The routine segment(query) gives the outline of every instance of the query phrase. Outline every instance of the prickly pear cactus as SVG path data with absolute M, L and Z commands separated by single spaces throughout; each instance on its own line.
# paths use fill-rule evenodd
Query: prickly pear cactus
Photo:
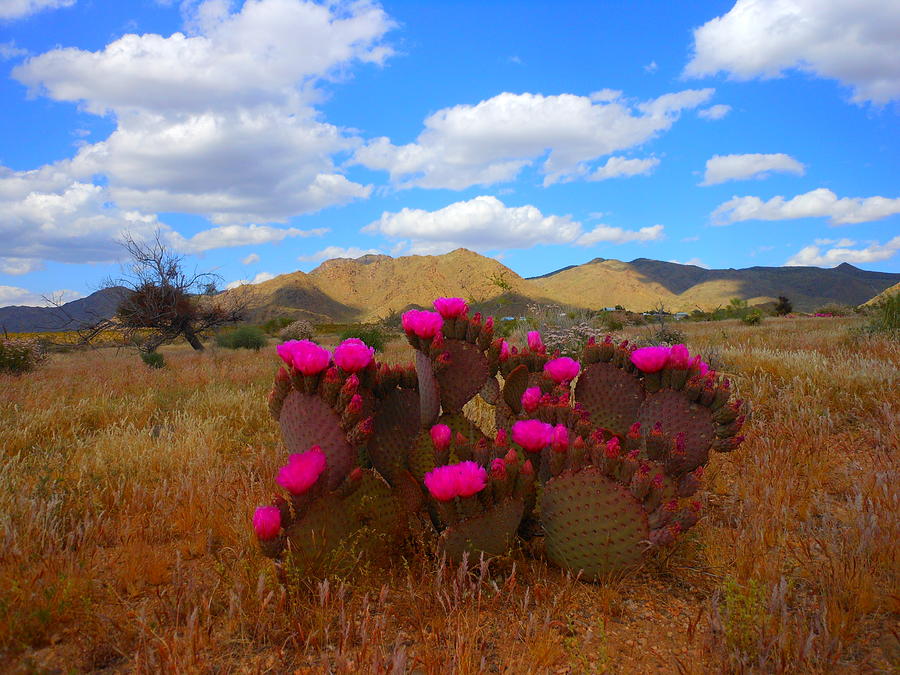
M 264 554 L 292 559 L 311 570 L 345 547 L 383 554 L 399 544 L 411 519 L 434 532 L 437 548 L 453 559 L 482 554 L 499 555 L 508 551 L 517 537 L 544 536 L 547 559 L 590 580 L 633 568 L 653 549 L 668 545 L 699 520 L 699 502 L 691 499 L 699 488 L 710 450 L 729 451 L 738 446 L 746 409 L 741 401 L 730 401 L 730 385 L 682 345 L 636 349 L 626 342 L 590 339 L 579 362 L 547 352 L 537 332 L 528 333 L 528 345 L 512 346 L 493 336 L 493 319 L 469 315 L 465 302 L 455 297 L 435 300 L 436 312 L 412 310 L 403 315 L 403 326 L 416 360 L 408 366 L 377 365 L 369 348 L 357 340 L 346 340 L 331 353 L 309 341 L 294 341 L 278 346 L 286 366 L 278 371 L 269 403 L 291 457 L 276 479 L 290 494 L 256 511 L 254 526 Z M 497 435 L 489 439 L 462 412 L 475 397 L 494 407 Z

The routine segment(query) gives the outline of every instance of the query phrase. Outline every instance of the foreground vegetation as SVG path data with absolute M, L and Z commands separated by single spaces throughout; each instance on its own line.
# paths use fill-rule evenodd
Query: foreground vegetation
M 527 550 L 466 570 L 449 567 L 413 542 L 401 563 L 386 571 L 361 563 L 324 582 L 302 580 L 291 594 L 278 584 L 269 561 L 258 554 L 249 524 L 255 505 L 266 502 L 272 477 L 283 460 L 278 431 L 266 412 L 265 397 L 277 364 L 273 349 L 191 351 L 186 345 L 164 348 L 166 368 L 151 371 L 130 353 L 108 349 L 55 355 L 40 371 L 20 377 L 0 375 L 0 538 L 0 664 L 23 669 L 99 670 L 151 672 L 445 672 L 832 672 L 887 671 L 900 660 L 897 636 L 900 504 L 900 344 L 883 336 L 854 334 L 859 318 L 767 319 L 762 327 L 734 321 L 680 324 L 691 350 L 707 354 L 732 376 L 739 395 L 754 404 L 745 442 L 735 454 L 713 456 L 706 475 L 705 518 L 675 550 L 623 579 L 583 584 L 529 557 Z M 408 361 L 412 353 L 400 339 L 386 344 L 382 360 Z M 619 335 L 638 337 L 648 327 L 630 327 Z

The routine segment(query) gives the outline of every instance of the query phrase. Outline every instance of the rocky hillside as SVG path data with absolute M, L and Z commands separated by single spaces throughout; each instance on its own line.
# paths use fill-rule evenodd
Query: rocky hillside
M 811 311 L 829 301 L 857 306 L 900 282 L 900 274 L 864 271 L 845 263 L 831 270 L 812 267 L 762 267 L 717 270 L 641 258 L 628 262 L 599 258 L 533 278 L 523 278 L 498 261 L 462 248 L 443 255 L 390 257 L 385 255 L 368 255 L 355 259 L 335 259 L 324 262 L 308 274 L 300 271 L 285 274 L 265 282 L 226 291 L 247 301 L 249 321 L 258 322 L 283 316 L 322 322 L 372 321 L 414 307 L 428 307 L 435 296 L 457 296 L 465 298 L 476 309 L 495 316 L 521 315 L 529 303 L 536 302 L 591 309 L 620 305 L 634 311 L 652 310 L 661 304 L 669 311 L 711 310 L 728 304 L 732 297 L 746 299 L 751 305 L 774 302 L 780 294 L 789 297 L 797 311 Z M 0 325 L 10 332 L 66 329 L 62 313 L 54 309 L 27 307 L 0 308 Z M 116 302 L 103 291 L 65 305 L 66 313 L 76 321 L 88 315 L 112 315 Z

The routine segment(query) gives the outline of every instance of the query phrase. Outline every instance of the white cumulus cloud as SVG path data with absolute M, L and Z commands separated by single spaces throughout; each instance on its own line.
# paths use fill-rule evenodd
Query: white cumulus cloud
M 72 6 L 77 0 L 0 0 L 0 20 L 7 20 L 22 19 L 42 11 Z
M 618 177 L 623 177 L 649 174 L 659 164 L 660 160 L 656 158 L 638 159 L 627 159 L 623 157 L 613 156 L 608 159 L 604 165 L 598 168 L 592 173 L 587 176 L 587 180 L 594 181 L 598 181 Z
M 577 238 L 576 243 L 583 246 L 590 246 L 601 242 L 617 244 L 632 242 L 642 242 L 659 240 L 664 238 L 664 226 L 658 224 L 653 226 L 645 227 L 635 231 L 624 230 L 623 228 L 604 225 L 599 225 Z
M 252 0 L 232 11 L 230 3 L 218 0 L 184 3 L 186 30 L 166 36 L 156 34 L 126 35 L 95 51 L 63 46 L 28 59 L 14 69 L 13 76 L 38 95 L 78 104 L 80 109 L 113 119 L 116 128 L 104 141 L 81 145 L 75 157 L 30 171 L 14 172 L 0 167 L 0 207 L 13 218 L 0 219 L 0 235 L 10 225 L 15 231 L 8 257 L 89 261 L 108 260 L 119 235 L 126 230 L 135 235 L 161 227 L 153 213 L 182 212 L 206 216 L 219 226 L 189 239 L 170 231 L 171 241 L 189 251 L 276 241 L 286 236 L 304 236 L 294 228 L 265 230 L 259 223 L 284 223 L 291 217 L 368 197 L 372 187 L 349 181 L 337 166 L 336 156 L 352 152 L 361 142 L 351 133 L 326 122 L 314 105 L 322 98 L 317 88 L 323 81 L 345 76 L 350 65 L 383 62 L 391 53 L 381 40 L 394 24 L 374 1 L 321 4 L 303 0 Z
M 729 12 L 708 22 L 694 31 L 694 55 L 685 68 L 685 75 L 696 77 L 712 75 L 722 71 L 739 80 L 777 77 L 792 68 L 824 78 L 835 79 L 853 89 L 852 101 L 882 104 L 900 97 L 900 4 L 891 0 L 738 0 Z
M 753 153 L 749 154 L 716 155 L 707 161 L 704 179 L 701 185 L 711 185 L 733 180 L 767 177 L 770 172 L 785 172 L 803 176 L 805 169 L 804 165 L 795 159 L 784 153 L 766 154 Z
M 242 264 L 247 265 L 255 264 L 261 260 L 260 256 L 256 253 L 252 253 L 247 256 L 241 260 Z
M 883 261 L 892 258 L 900 249 L 900 236 L 896 236 L 884 244 L 874 242 L 864 248 L 854 249 L 843 247 L 844 241 L 835 242 L 835 247 L 823 251 L 819 245 L 806 246 L 784 263 L 788 266 L 808 266 L 833 267 L 845 262 L 853 264 Z
M 333 259 L 338 258 L 347 258 L 354 259 L 365 255 L 374 254 L 379 254 L 382 252 L 374 248 L 366 249 L 362 249 L 358 247 L 350 247 L 328 246 L 312 254 L 299 256 L 297 260 L 304 261 L 316 261 Z
M 54 303 L 63 303 L 83 297 L 83 294 L 73 290 L 65 289 L 54 291 L 46 296 L 20 287 L 0 285 L 0 307 L 13 306 L 28 306 L 41 307 L 54 306 Z
M 385 137 L 372 140 L 356 152 L 354 161 L 369 168 L 388 171 L 394 184 L 400 187 L 412 187 L 461 189 L 475 185 L 489 185 L 513 180 L 523 168 L 546 156 L 540 168 L 546 185 L 562 180 L 587 175 L 591 170 L 590 162 L 609 154 L 644 143 L 672 126 L 684 109 L 694 108 L 708 101 L 715 90 L 703 89 L 670 93 L 632 107 L 619 98 L 620 92 L 604 90 L 589 97 L 566 94 L 551 96 L 503 93 L 473 105 L 459 105 L 437 111 L 425 120 L 424 128 L 414 143 L 398 146 Z
M 722 104 L 717 104 L 707 108 L 698 110 L 697 115 L 703 119 L 714 120 L 718 120 L 724 118 L 732 109 L 730 105 Z
M 261 272 L 256 274 L 253 279 L 241 279 L 230 282 L 226 285 L 225 290 L 230 290 L 243 285 L 249 285 L 256 284 L 273 279 L 275 275 L 268 272 Z
M 754 196 L 735 197 L 717 207 L 710 217 L 713 225 L 724 225 L 747 220 L 782 220 L 815 217 L 828 217 L 833 225 L 860 223 L 878 220 L 895 214 L 900 213 L 900 198 L 891 199 L 878 196 L 863 198 L 838 198 L 831 190 L 820 188 L 787 200 L 780 195 L 766 201 Z
M 405 208 L 396 213 L 384 212 L 380 219 L 366 226 L 362 231 L 382 234 L 391 238 L 410 240 L 412 253 L 438 253 L 464 247 L 479 251 L 516 248 L 527 248 L 537 244 L 558 244 L 571 242 L 581 234 L 581 225 L 567 216 L 545 216 L 534 206 L 507 207 L 494 196 L 480 196 L 468 201 L 457 202 L 435 211 Z
M 657 225 L 634 231 L 600 224 L 589 232 L 584 232 L 581 224 L 568 216 L 546 215 L 533 205 L 509 207 L 493 196 L 480 196 L 468 201 L 457 202 L 435 211 L 407 208 L 395 213 L 384 212 L 380 219 L 363 228 L 364 232 L 381 234 L 396 240 L 408 243 L 409 252 L 415 254 L 438 254 L 462 247 L 481 252 L 527 248 L 542 244 L 574 244 L 587 246 L 602 242 L 617 244 L 634 241 L 649 241 L 661 238 L 663 226 Z
M 176 248 L 183 251 L 193 253 L 201 252 L 213 249 L 262 244 L 281 241 L 289 237 L 301 237 L 320 236 L 328 232 L 327 228 L 321 228 L 310 230 L 304 230 L 296 228 L 281 228 L 269 226 L 250 224 L 252 225 L 231 225 L 217 227 L 202 231 L 189 238 L 184 237 L 177 233 L 171 232 L 167 238 Z

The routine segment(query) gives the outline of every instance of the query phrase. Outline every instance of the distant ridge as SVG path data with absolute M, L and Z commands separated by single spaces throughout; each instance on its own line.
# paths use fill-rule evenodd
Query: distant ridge
M 347 322 L 372 321 L 416 307 L 430 307 L 435 296 L 463 296 L 474 309 L 498 316 L 520 316 L 530 303 L 551 303 L 574 308 L 599 309 L 620 304 L 633 311 L 647 311 L 662 305 L 669 311 L 711 310 L 726 305 L 736 296 L 753 305 L 774 302 L 780 294 L 789 297 L 796 311 L 811 311 L 829 302 L 858 306 L 900 282 L 900 274 L 866 271 L 845 263 L 829 270 L 813 267 L 758 267 L 717 270 L 643 258 L 629 262 L 600 258 L 525 279 L 498 261 L 463 248 L 441 255 L 392 256 L 369 254 L 356 259 L 340 258 L 325 261 L 308 274 L 298 270 L 258 284 L 246 285 L 223 293 L 242 293 L 248 305 L 248 320 L 258 322 L 281 316 L 310 319 L 315 322 Z M 10 333 L 66 329 L 58 322 L 59 311 L 51 308 L 0 307 L 0 322 Z M 117 304 L 102 291 L 63 306 L 76 319 L 88 308 L 94 313 L 111 315 Z
M 83 298 L 65 303 L 58 307 L 13 306 L 0 307 L 0 329 L 11 333 L 26 332 L 41 332 L 75 330 L 100 320 L 112 317 L 128 290 L 123 287 L 117 286 L 99 290 Z

